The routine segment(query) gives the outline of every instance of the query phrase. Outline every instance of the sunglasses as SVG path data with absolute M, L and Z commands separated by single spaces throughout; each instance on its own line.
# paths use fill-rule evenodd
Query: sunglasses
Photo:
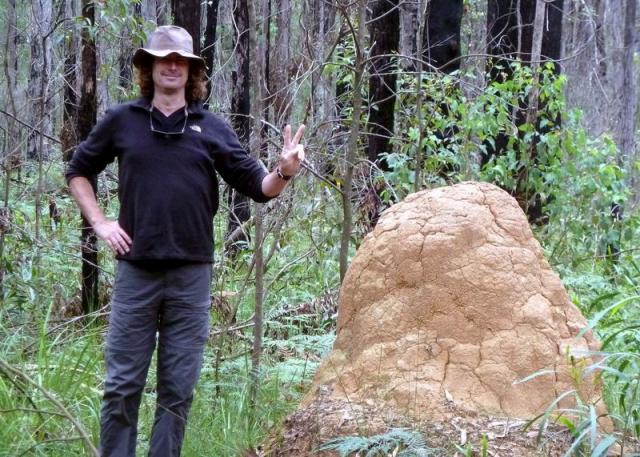
M 174 131 L 168 132 L 154 127 L 152 113 L 153 109 L 153 105 L 149 109 L 149 118 L 150 128 L 151 132 L 169 136 L 180 136 L 184 134 L 186 127 L 188 119 L 188 112 L 186 104 L 184 110 L 185 116 L 183 125 L 180 131 Z

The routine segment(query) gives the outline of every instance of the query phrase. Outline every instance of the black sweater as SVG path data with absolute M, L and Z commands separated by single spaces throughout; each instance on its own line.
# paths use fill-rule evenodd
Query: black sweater
M 117 157 L 119 166 L 119 197 L 120 205 L 119 224 L 132 238 L 131 252 L 116 257 L 123 260 L 172 260 L 210 262 L 213 257 L 213 218 L 218 208 L 218 183 L 216 171 L 235 189 L 258 202 L 270 200 L 262 193 L 261 183 L 267 172 L 263 165 L 247 154 L 229 125 L 197 104 L 189 105 L 186 123 L 184 110 L 179 110 L 167 118 L 155 110 L 149 112 L 150 102 L 144 98 L 133 102 L 118 105 L 109 110 L 88 136 L 76 149 L 65 175 L 67 182 L 77 176 L 90 177 L 99 173 Z M 152 125 L 154 130 L 165 132 L 184 132 L 176 135 L 152 132 Z

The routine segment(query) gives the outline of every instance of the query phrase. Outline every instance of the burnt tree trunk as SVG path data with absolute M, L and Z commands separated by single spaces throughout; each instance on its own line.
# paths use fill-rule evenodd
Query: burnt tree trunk
M 462 0 L 430 0 L 427 6 L 426 25 L 422 31 L 422 60 L 427 63 L 429 69 L 434 69 L 446 73 L 452 73 L 460 68 L 461 49 L 460 45 L 463 4 Z
M 508 0 L 489 0 L 487 14 L 488 54 L 493 56 L 492 63 L 500 63 L 505 67 L 504 71 L 508 71 L 508 59 L 519 59 L 526 64 L 531 64 L 531 58 L 536 7 L 536 2 L 532 1 Z M 545 61 L 553 61 L 559 59 L 561 53 L 563 0 L 554 0 L 547 2 L 547 9 L 544 23 L 541 52 L 541 58 Z M 498 70 L 491 67 L 493 76 Z
M 200 55 L 201 47 L 201 13 L 200 0 L 171 0 L 171 8 L 174 18 L 174 24 L 187 30 L 193 39 L 194 54 Z
M 368 160 L 384 171 L 389 171 L 389 166 L 383 154 L 392 152 L 390 142 L 394 132 L 397 75 L 396 70 L 397 59 L 393 58 L 392 54 L 398 53 L 400 36 L 400 15 L 398 5 L 398 0 L 377 0 L 370 3 L 371 15 L 368 24 L 371 42 L 369 87 L 368 134 L 366 153 Z M 366 189 L 362 208 L 370 229 L 374 227 L 379 217 L 383 204 L 380 194 L 382 188 L 376 181 Z
M 460 68 L 461 49 L 460 45 L 463 4 L 462 0 L 432 0 L 426 3 L 420 2 L 418 14 L 420 18 L 417 36 L 418 48 L 416 103 L 418 115 L 418 133 L 416 161 L 416 170 L 414 184 L 415 192 L 423 188 L 422 171 L 425 154 L 430 152 L 441 157 L 447 157 L 444 153 L 455 133 L 454 127 L 437 128 L 433 129 L 440 142 L 438 150 L 426 151 L 423 142 L 425 130 L 432 130 L 425 122 L 424 104 L 430 104 L 428 111 L 439 112 L 441 116 L 445 118 L 449 116 L 449 107 L 445 100 L 445 94 L 439 94 L 440 102 L 436 101 L 425 96 L 422 86 L 423 80 L 423 72 L 430 73 L 452 73 Z M 439 167 L 438 173 L 441 178 L 446 179 L 451 173 L 454 167 L 445 159 Z
M 235 52 L 236 66 L 232 74 L 233 89 L 231 113 L 232 124 L 235 131 L 244 147 L 248 149 L 251 129 L 250 116 L 251 112 L 250 91 L 250 74 L 249 23 L 248 0 L 236 0 L 233 14 L 236 22 Z M 244 244 L 249 240 L 242 226 L 251 216 L 249 201 L 248 197 L 229 189 L 229 202 L 230 210 L 225 243 L 225 251 L 232 256 L 238 252 L 239 244 Z
M 390 55 L 398 52 L 399 48 L 400 31 L 398 0 L 377 0 L 370 5 L 372 11 L 369 23 L 371 46 L 371 73 L 369 79 L 369 92 L 370 102 L 369 106 L 368 127 L 369 133 L 367 151 L 367 156 L 370 161 L 378 164 L 381 169 L 388 170 L 388 166 L 381 154 L 390 152 L 390 140 L 393 135 L 394 130 L 397 76 L 395 72 L 395 59 Z
M 81 88 L 81 97 L 78 109 L 77 126 L 78 137 L 80 141 L 86 139 L 96 122 L 97 115 L 96 76 L 97 67 L 96 48 L 90 31 L 86 26 L 81 33 L 81 69 L 82 73 Z M 99 309 L 98 294 L 99 275 L 97 249 L 97 237 L 89 222 L 82 216 L 81 242 L 82 250 L 82 308 L 85 315 Z M 90 0 L 82 0 L 82 17 L 87 25 L 93 27 L 95 23 L 95 15 L 94 2 Z M 97 189 L 97 177 L 93 176 L 90 180 L 95 193 Z
M 212 73 L 214 66 L 216 38 L 216 33 L 218 18 L 219 0 L 212 0 L 207 3 L 206 10 L 206 26 L 204 34 L 204 45 L 202 55 L 205 60 L 207 67 L 207 94 L 205 108 L 209 108 L 208 102 L 211 95 L 212 85 Z

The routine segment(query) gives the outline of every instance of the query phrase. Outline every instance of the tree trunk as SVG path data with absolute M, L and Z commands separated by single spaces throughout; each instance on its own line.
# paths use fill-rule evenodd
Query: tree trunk
M 201 48 L 201 13 L 200 0 L 171 0 L 171 8 L 174 18 L 174 24 L 184 28 L 189 32 L 193 39 L 193 43 L 194 53 L 199 56 Z
M 258 44 L 257 48 L 260 52 L 261 65 L 260 69 L 262 82 L 259 87 L 260 91 L 261 116 L 259 125 L 262 139 L 266 138 L 267 132 L 267 126 L 270 122 L 269 111 L 269 105 L 266 100 L 269 89 L 272 85 L 270 72 L 271 52 L 271 14 L 272 0 L 263 0 L 261 3 L 261 9 L 257 10 L 262 24 L 262 33 L 255 32 L 258 34 Z M 260 151 L 259 157 L 263 157 L 268 161 L 267 142 L 261 140 L 259 143 Z M 254 129 L 256 128 L 254 122 Z
M 334 100 L 335 119 L 336 127 L 332 126 L 333 133 L 329 146 L 331 151 L 337 151 L 347 147 L 349 126 L 346 121 L 351 104 L 350 95 L 353 89 L 353 83 L 347 76 L 351 70 L 347 68 L 342 68 L 337 70 Z M 353 33 L 348 30 L 345 18 L 345 12 L 341 11 L 342 15 L 339 37 L 339 42 L 336 51 L 336 61 L 344 61 L 347 57 L 347 47 L 349 44 L 346 38 L 349 33 Z M 339 165 L 335 166 L 331 162 L 325 174 L 333 175 Z
M 419 12 L 422 1 L 409 1 L 400 3 L 400 26 L 399 51 L 401 56 L 412 57 L 416 57 L 417 46 L 417 42 L 416 38 L 419 25 Z M 411 59 L 401 59 L 402 68 L 411 69 L 415 68 L 415 62 Z
M 214 64 L 216 48 L 216 32 L 218 20 L 218 16 L 219 0 L 213 0 L 206 3 L 206 24 L 204 36 L 204 48 L 202 54 L 208 68 L 207 73 L 207 99 L 206 109 L 209 108 L 208 102 L 211 95 L 212 87 L 212 81 L 211 81 Z
M 510 59 L 519 59 L 523 64 L 532 66 L 535 71 L 542 62 L 559 60 L 562 49 L 562 30 L 563 0 L 541 1 L 536 2 L 515 0 L 489 0 L 487 11 L 487 53 L 492 56 L 488 64 L 491 79 L 500 82 L 508 80 L 512 74 Z M 526 151 L 520 151 L 517 156 L 520 165 L 514 189 L 508 189 L 516 198 L 532 222 L 544 222 L 545 218 L 542 208 L 543 203 L 538 193 L 532 193 L 528 182 L 529 168 L 536 165 L 537 161 L 537 135 Z M 534 88 L 529 100 L 514 108 L 512 121 L 516 129 L 521 125 L 528 121 L 541 133 L 538 123 L 538 114 L 543 105 L 539 103 L 537 88 Z M 491 157 L 504 153 L 509 140 L 506 134 L 498 134 L 493 145 L 485 143 L 487 153 L 481 159 L 482 165 L 488 163 Z M 561 71 L 557 63 L 554 69 L 556 73 Z
M 155 3 L 155 9 L 154 18 L 158 26 L 170 24 L 170 14 L 169 10 L 170 8 L 170 4 L 169 0 L 150 0 L 150 2 Z
M 399 19 L 398 0 L 377 0 L 369 3 L 372 11 L 369 23 L 371 46 L 370 52 L 371 66 L 371 71 L 369 79 L 369 95 L 370 99 L 368 123 L 369 134 L 368 139 L 367 156 L 370 161 L 378 164 L 382 170 L 389 170 L 387 163 L 380 154 L 390 153 L 390 140 L 394 132 L 396 89 L 395 59 L 390 56 L 399 51 L 399 32 L 400 26 Z
M 156 0 L 142 0 L 141 5 L 141 13 L 144 20 L 147 21 L 157 22 Z
M 288 120 L 291 109 L 291 93 L 288 88 L 289 82 L 289 72 L 294 72 L 296 68 L 291 68 L 289 51 L 290 47 L 290 33 L 292 5 L 290 0 L 276 0 L 276 31 L 275 44 L 273 50 L 273 57 L 269 63 L 268 79 L 269 97 L 266 102 L 273 106 L 273 117 L 275 125 L 284 125 Z
M 504 68 L 502 72 L 509 72 L 508 61 L 500 58 L 505 57 L 512 59 L 519 58 L 524 64 L 531 64 L 531 58 L 536 7 L 536 2 L 516 0 L 488 0 L 487 17 L 487 53 L 494 57 L 492 62 L 502 64 Z M 553 0 L 546 3 L 547 11 L 544 17 L 544 25 L 540 55 L 544 61 L 556 60 L 560 58 L 562 42 L 562 30 L 563 0 Z M 493 79 L 497 79 L 496 71 L 500 71 L 492 66 Z
M 60 137 L 62 145 L 63 159 L 64 162 L 70 161 L 74 146 L 78 143 L 76 126 L 77 118 L 77 98 L 76 94 L 77 74 L 77 56 L 76 52 L 78 43 L 76 29 L 74 28 L 71 34 L 65 41 L 64 49 L 63 98 L 63 116 L 62 127 Z M 65 19 L 72 20 L 77 14 L 75 0 L 65 0 Z
M 255 229 L 254 235 L 255 303 L 253 337 L 250 398 L 253 406 L 257 406 L 257 394 L 259 389 L 263 326 L 263 305 L 265 293 L 264 282 L 264 265 L 263 246 L 264 234 L 262 205 L 257 203 L 255 207 L 254 225 Z M 264 0 L 256 2 L 250 0 L 247 5 L 249 38 L 249 53 L 254 56 L 252 66 L 251 91 L 253 95 L 251 103 L 251 115 L 253 122 L 251 149 L 256 159 L 260 161 L 260 155 L 262 138 L 263 96 L 262 90 L 264 81 L 265 63 L 263 58 L 264 54 L 260 52 L 260 41 L 257 12 L 264 11 Z M 268 16 L 263 16 L 261 20 L 268 21 Z
M 27 146 L 27 158 L 37 160 L 42 152 L 38 150 L 39 136 L 38 131 L 51 135 L 51 121 L 49 111 L 41 113 L 41 103 L 46 103 L 46 96 L 45 92 L 48 86 L 51 69 L 52 55 L 50 42 L 48 38 L 52 27 L 52 15 L 53 9 L 51 0 L 33 0 L 31 4 L 31 21 L 33 32 L 30 38 L 30 68 L 28 90 L 29 124 L 35 128 L 29 132 Z
M 335 119 L 337 115 L 334 97 L 336 91 L 335 86 L 335 76 L 328 72 L 324 72 L 324 64 L 328 58 L 327 54 L 335 49 L 331 46 L 339 36 L 334 26 L 336 19 L 336 9 L 334 3 L 321 0 L 307 0 L 304 4 L 303 16 L 306 20 L 305 50 L 307 51 L 312 68 L 311 83 L 311 106 L 312 110 L 311 119 L 312 124 L 316 126 L 319 137 L 329 139 L 334 127 L 333 123 L 326 121 Z M 329 155 L 333 154 L 333 141 L 328 141 Z
M 414 188 L 415 192 L 421 190 L 423 185 L 422 178 L 423 159 L 426 152 L 423 143 L 424 132 L 430 127 L 424 125 L 424 115 L 422 106 L 427 100 L 422 89 L 423 72 L 432 73 L 436 72 L 449 73 L 459 70 L 461 62 L 460 58 L 461 52 L 460 42 L 463 7 L 463 0 L 432 0 L 419 3 L 419 17 L 424 19 L 420 19 L 417 39 L 418 47 L 417 55 L 421 58 L 417 65 L 416 102 L 418 114 L 418 134 Z M 435 130 L 434 134 L 440 139 L 440 143 L 444 148 L 455 134 L 455 130 L 451 128 Z M 432 101 L 432 110 L 440 110 L 444 116 L 448 116 L 449 108 L 447 102 L 441 102 L 438 106 Z M 440 177 L 445 178 L 452 171 L 452 167 L 444 161 L 439 170 Z M 434 154 L 439 154 L 440 150 L 430 151 Z
M 37 185 L 34 204 L 35 210 L 34 236 L 37 246 L 40 246 L 42 223 L 42 201 L 44 189 L 44 161 L 48 156 L 48 152 L 44 146 L 44 135 L 50 136 L 52 129 L 51 115 L 52 107 L 48 96 L 52 63 L 52 48 L 50 38 L 54 31 L 53 14 L 53 6 L 51 0 L 37 0 L 31 3 L 31 19 L 34 32 L 31 38 L 31 71 L 29 77 L 29 122 L 33 126 L 28 135 L 27 153 L 29 158 L 37 160 Z M 40 247 L 36 248 L 35 264 L 39 268 L 40 263 Z
M 534 77 L 534 81 L 533 86 L 529 95 L 527 114 L 527 122 L 533 125 L 537 116 L 539 92 L 539 75 L 538 71 L 540 66 L 545 13 L 546 13 L 546 4 L 545 0 L 536 0 L 535 18 L 533 26 L 531 58 L 531 66 Z
M 20 138 L 16 123 L 12 117 L 8 117 L 3 151 L 2 166 L 4 173 L 3 200 L 0 212 L 0 294 L 4 283 L 5 266 L 4 255 L 6 235 L 10 228 L 11 222 L 9 203 L 11 179 L 13 168 L 19 166 L 20 162 L 19 153 Z M 8 0 L 6 14 L 7 19 L 6 38 L 4 45 L 4 72 L 9 103 L 8 108 L 14 117 L 17 113 L 15 99 L 17 84 L 18 64 L 17 53 L 13 51 L 18 49 L 17 36 L 17 21 L 16 0 Z
M 96 122 L 97 114 L 96 83 L 97 60 L 95 43 L 88 29 L 84 27 L 81 34 L 81 66 L 82 70 L 81 97 L 78 112 L 78 136 L 80 141 L 86 139 Z M 87 220 L 83 215 L 81 234 L 82 256 L 82 307 L 85 314 L 92 312 L 99 309 L 98 296 L 98 272 L 97 239 L 95 233 Z M 88 26 L 93 26 L 95 22 L 94 2 L 90 0 L 82 0 L 82 15 L 85 22 Z M 91 181 L 95 193 L 97 186 L 97 177 L 94 176 Z
M 422 173 L 424 158 L 424 149 L 422 145 L 424 133 L 423 95 L 422 85 L 424 65 L 426 63 L 423 58 L 419 58 L 415 64 L 416 70 L 416 107 L 418 131 L 418 137 L 416 147 L 416 161 L 414 179 L 414 192 L 418 192 L 422 187 Z M 428 9 L 428 2 L 418 1 L 418 22 L 419 24 L 416 37 L 417 50 L 416 55 L 418 57 L 423 56 L 424 52 L 423 50 L 424 42 L 421 38 L 424 34 L 426 28 L 425 19 Z
M 233 90 L 231 113 L 231 120 L 235 131 L 243 145 L 248 149 L 251 128 L 250 119 L 251 110 L 250 87 L 251 78 L 249 38 L 250 34 L 249 21 L 248 0 L 235 0 L 234 16 L 236 25 L 235 56 L 236 63 L 235 70 L 232 74 Z M 243 244 L 248 241 L 246 234 L 242 229 L 242 225 L 251 218 L 249 199 L 240 193 L 230 190 L 230 210 L 225 244 L 228 248 L 226 253 L 232 256 L 236 254 L 239 248 L 239 243 Z
M 119 68 L 118 83 L 120 90 L 118 93 L 118 103 L 127 99 L 133 85 L 132 58 L 135 49 L 139 47 L 137 43 L 134 43 L 134 37 L 130 30 L 126 27 L 121 31 L 120 42 L 120 52 L 118 56 L 118 64 Z M 134 16 L 140 20 L 144 18 L 143 11 L 141 2 L 133 4 L 134 12 Z
M 370 3 L 371 17 L 368 23 L 371 41 L 369 87 L 368 133 L 366 153 L 368 160 L 384 171 L 389 171 L 389 166 L 383 154 L 392 152 L 390 142 L 394 132 L 396 95 L 396 67 L 397 59 L 392 57 L 392 53 L 397 55 L 399 48 L 400 29 L 398 0 L 377 0 Z M 365 203 L 362 208 L 370 230 L 377 223 L 383 204 L 380 195 L 382 188 L 376 180 L 370 184 L 366 190 Z
M 635 135 L 636 115 L 638 102 L 634 77 L 634 53 L 636 29 L 635 23 L 636 19 L 636 0 L 626 0 L 622 68 L 623 75 L 622 80 L 622 89 L 620 94 L 621 106 L 619 122 L 620 122 L 620 133 L 617 139 L 621 155 L 619 162 L 630 174 L 629 182 L 634 201 L 638 200 L 639 193 L 636 187 L 638 172 L 636 167 L 637 157 L 635 150 Z
M 365 75 L 365 51 L 367 47 L 366 38 L 366 26 L 367 0 L 358 0 L 357 5 L 358 18 L 357 31 L 352 30 L 354 41 L 356 46 L 355 67 L 353 74 L 352 106 L 353 106 L 351 127 L 345 163 L 345 169 L 343 183 L 343 218 L 340 253 L 340 279 L 343 280 L 347 270 L 350 243 L 353 225 L 352 204 L 351 200 L 352 196 L 353 172 L 356 159 L 358 155 L 358 139 L 360 135 L 360 127 L 362 107 L 362 98 L 361 89 Z
M 250 80 L 251 73 L 250 69 L 249 46 L 249 37 L 250 33 L 248 19 L 248 9 L 247 0 L 235 0 L 234 16 L 236 25 L 236 33 L 234 46 L 236 63 L 234 72 L 232 76 L 233 83 L 232 112 L 232 123 L 237 134 L 244 146 L 248 147 L 250 134 Z
M 460 62 L 461 48 L 460 43 L 463 6 L 462 0 L 429 0 L 427 5 L 426 24 L 422 33 L 422 59 L 427 63 L 430 70 L 436 69 L 445 73 L 451 73 L 460 68 Z

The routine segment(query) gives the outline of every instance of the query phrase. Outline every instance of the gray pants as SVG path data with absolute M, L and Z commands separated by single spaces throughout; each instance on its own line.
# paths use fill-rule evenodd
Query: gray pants
M 149 457 L 179 456 L 183 439 L 187 416 L 202 364 L 203 348 L 208 336 L 210 298 L 211 264 L 189 264 L 164 268 L 142 268 L 130 262 L 120 261 L 117 267 L 105 354 L 106 370 L 105 389 L 101 414 L 101 434 L 100 449 L 102 457 L 135 457 L 138 411 L 157 336 L 157 400 L 155 418 L 150 442 Z

